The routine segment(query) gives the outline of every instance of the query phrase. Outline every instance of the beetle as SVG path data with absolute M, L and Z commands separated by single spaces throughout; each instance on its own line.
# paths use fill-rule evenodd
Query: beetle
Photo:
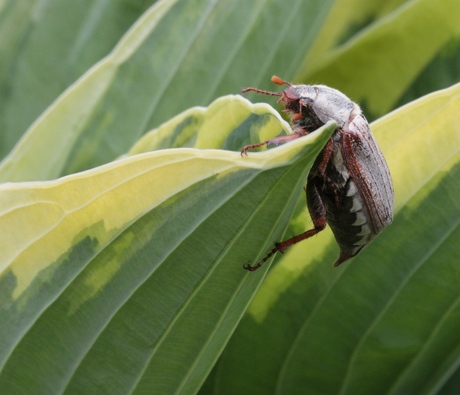
M 368 123 L 359 106 L 338 90 L 324 85 L 294 85 L 274 75 L 271 80 L 276 84 L 289 86 L 282 92 L 273 92 L 251 87 L 243 89 L 242 93 L 252 91 L 281 98 L 277 101 L 285 106 L 284 112 L 289 112 L 293 129 L 291 134 L 277 137 L 260 143 L 245 146 L 241 151 L 241 155 L 247 155 L 248 150 L 273 143 L 278 144 L 288 142 L 311 133 L 331 120 L 336 122 L 337 127 L 315 161 L 307 177 L 305 190 L 308 210 L 313 223 L 313 228 L 284 241 L 275 243 L 275 247 L 256 265 L 245 264 L 244 269 L 251 271 L 257 270 L 271 257 L 278 252 L 283 253 L 294 244 L 318 234 L 329 225 L 340 248 L 340 254 L 334 265 L 335 267 L 355 256 L 374 239 L 376 235 L 392 222 L 394 209 L 394 189 L 387 163 L 373 136 Z

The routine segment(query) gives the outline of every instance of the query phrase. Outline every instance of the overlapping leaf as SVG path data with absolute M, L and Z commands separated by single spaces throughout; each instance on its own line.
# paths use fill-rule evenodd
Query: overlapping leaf
M 0 227 L 9 231 L 1 241 L 0 378 L 0 393 L 92 393 L 100 391 L 114 393 L 195 393 L 219 355 L 263 277 L 249 275 L 241 266 L 249 260 L 257 259 L 267 247 L 256 242 L 261 238 L 268 240 L 282 236 L 311 164 L 334 129 L 332 125 L 316 133 L 273 151 L 242 157 L 239 152 L 189 149 L 165 150 L 132 156 L 92 170 L 49 182 L 3 184 L 0 195 Z M 258 117 L 271 116 L 266 110 L 265 114 L 252 114 L 254 128 L 261 127 Z M 203 120 L 203 111 L 196 110 L 196 120 Z M 234 105 L 235 99 L 230 96 L 228 105 Z M 188 111 L 187 118 L 193 118 L 193 111 Z M 248 106 L 244 99 L 235 100 Z M 278 121 L 278 130 L 284 125 Z
M 264 103 L 253 104 L 240 96 L 226 96 L 214 101 L 208 108 L 198 107 L 192 108 L 180 114 L 158 128 L 153 130 L 144 136 L 128 151 L 128 155 L 132 155 L 161 149 L 185 147 L 190 147 L 202 149 L 217 148 L 239 151 L 246 145 L 261 141 L 265 141 L 279 135 L 291 133 L 290 127 L 272 107 Z

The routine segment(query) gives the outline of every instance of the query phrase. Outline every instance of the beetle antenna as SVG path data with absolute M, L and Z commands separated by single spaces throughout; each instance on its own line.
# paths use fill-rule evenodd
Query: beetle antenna
M 245 93 L 251 91 L 267 95 L 276 96 L 281 96 L 281 92 L 276 92 L 268 91 L 252 87 L 248 87 L 241 90 L 241 93 Z
M 276 96 L 282 96 L 282 92 L 276 92 L 268 91 L 252 87 L 248 87 L 241 90 L 241 93 L 245 93 L 251 91 L 267 95 Z M 284 80 L 277 76 L 271 76 L 271 81 L 278 85 L 286 85 L 291 86 L 293 85 L 289 82 Z
M 285 85 L 292 86 L 292 84 L 290 82 L 286 81 L 275 75 L 271 77 L 271 81 L 276 84 L 279 85 Z

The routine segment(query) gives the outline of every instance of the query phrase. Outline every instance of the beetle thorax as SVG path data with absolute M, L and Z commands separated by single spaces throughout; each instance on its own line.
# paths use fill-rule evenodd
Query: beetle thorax
M 353 112 L 360 108 L 346 96 L 337 90 L 323 85 L 293 85 L 285 90 L 284 95 L 285 99 L 281 98 L 284 104 L 288 100 L 293 101 L 296 97 L 302 110 L 302 114 L 306 116 L 313 117 L 320 121 L 319 127 L 330 121 L 335 121 L 341 129 L 348 123 Z M 317 124 L 318 122 L 312 122 Z

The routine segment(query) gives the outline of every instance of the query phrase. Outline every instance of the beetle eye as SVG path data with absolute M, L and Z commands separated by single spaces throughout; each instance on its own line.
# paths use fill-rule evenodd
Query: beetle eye
M 291 101 L 287 103 L 286 104 L 286 108 L 290 111 L 295 112 L 293 113 L 298 113 L 300 109 L 300 105 L 298 100 L 294 101 Z

